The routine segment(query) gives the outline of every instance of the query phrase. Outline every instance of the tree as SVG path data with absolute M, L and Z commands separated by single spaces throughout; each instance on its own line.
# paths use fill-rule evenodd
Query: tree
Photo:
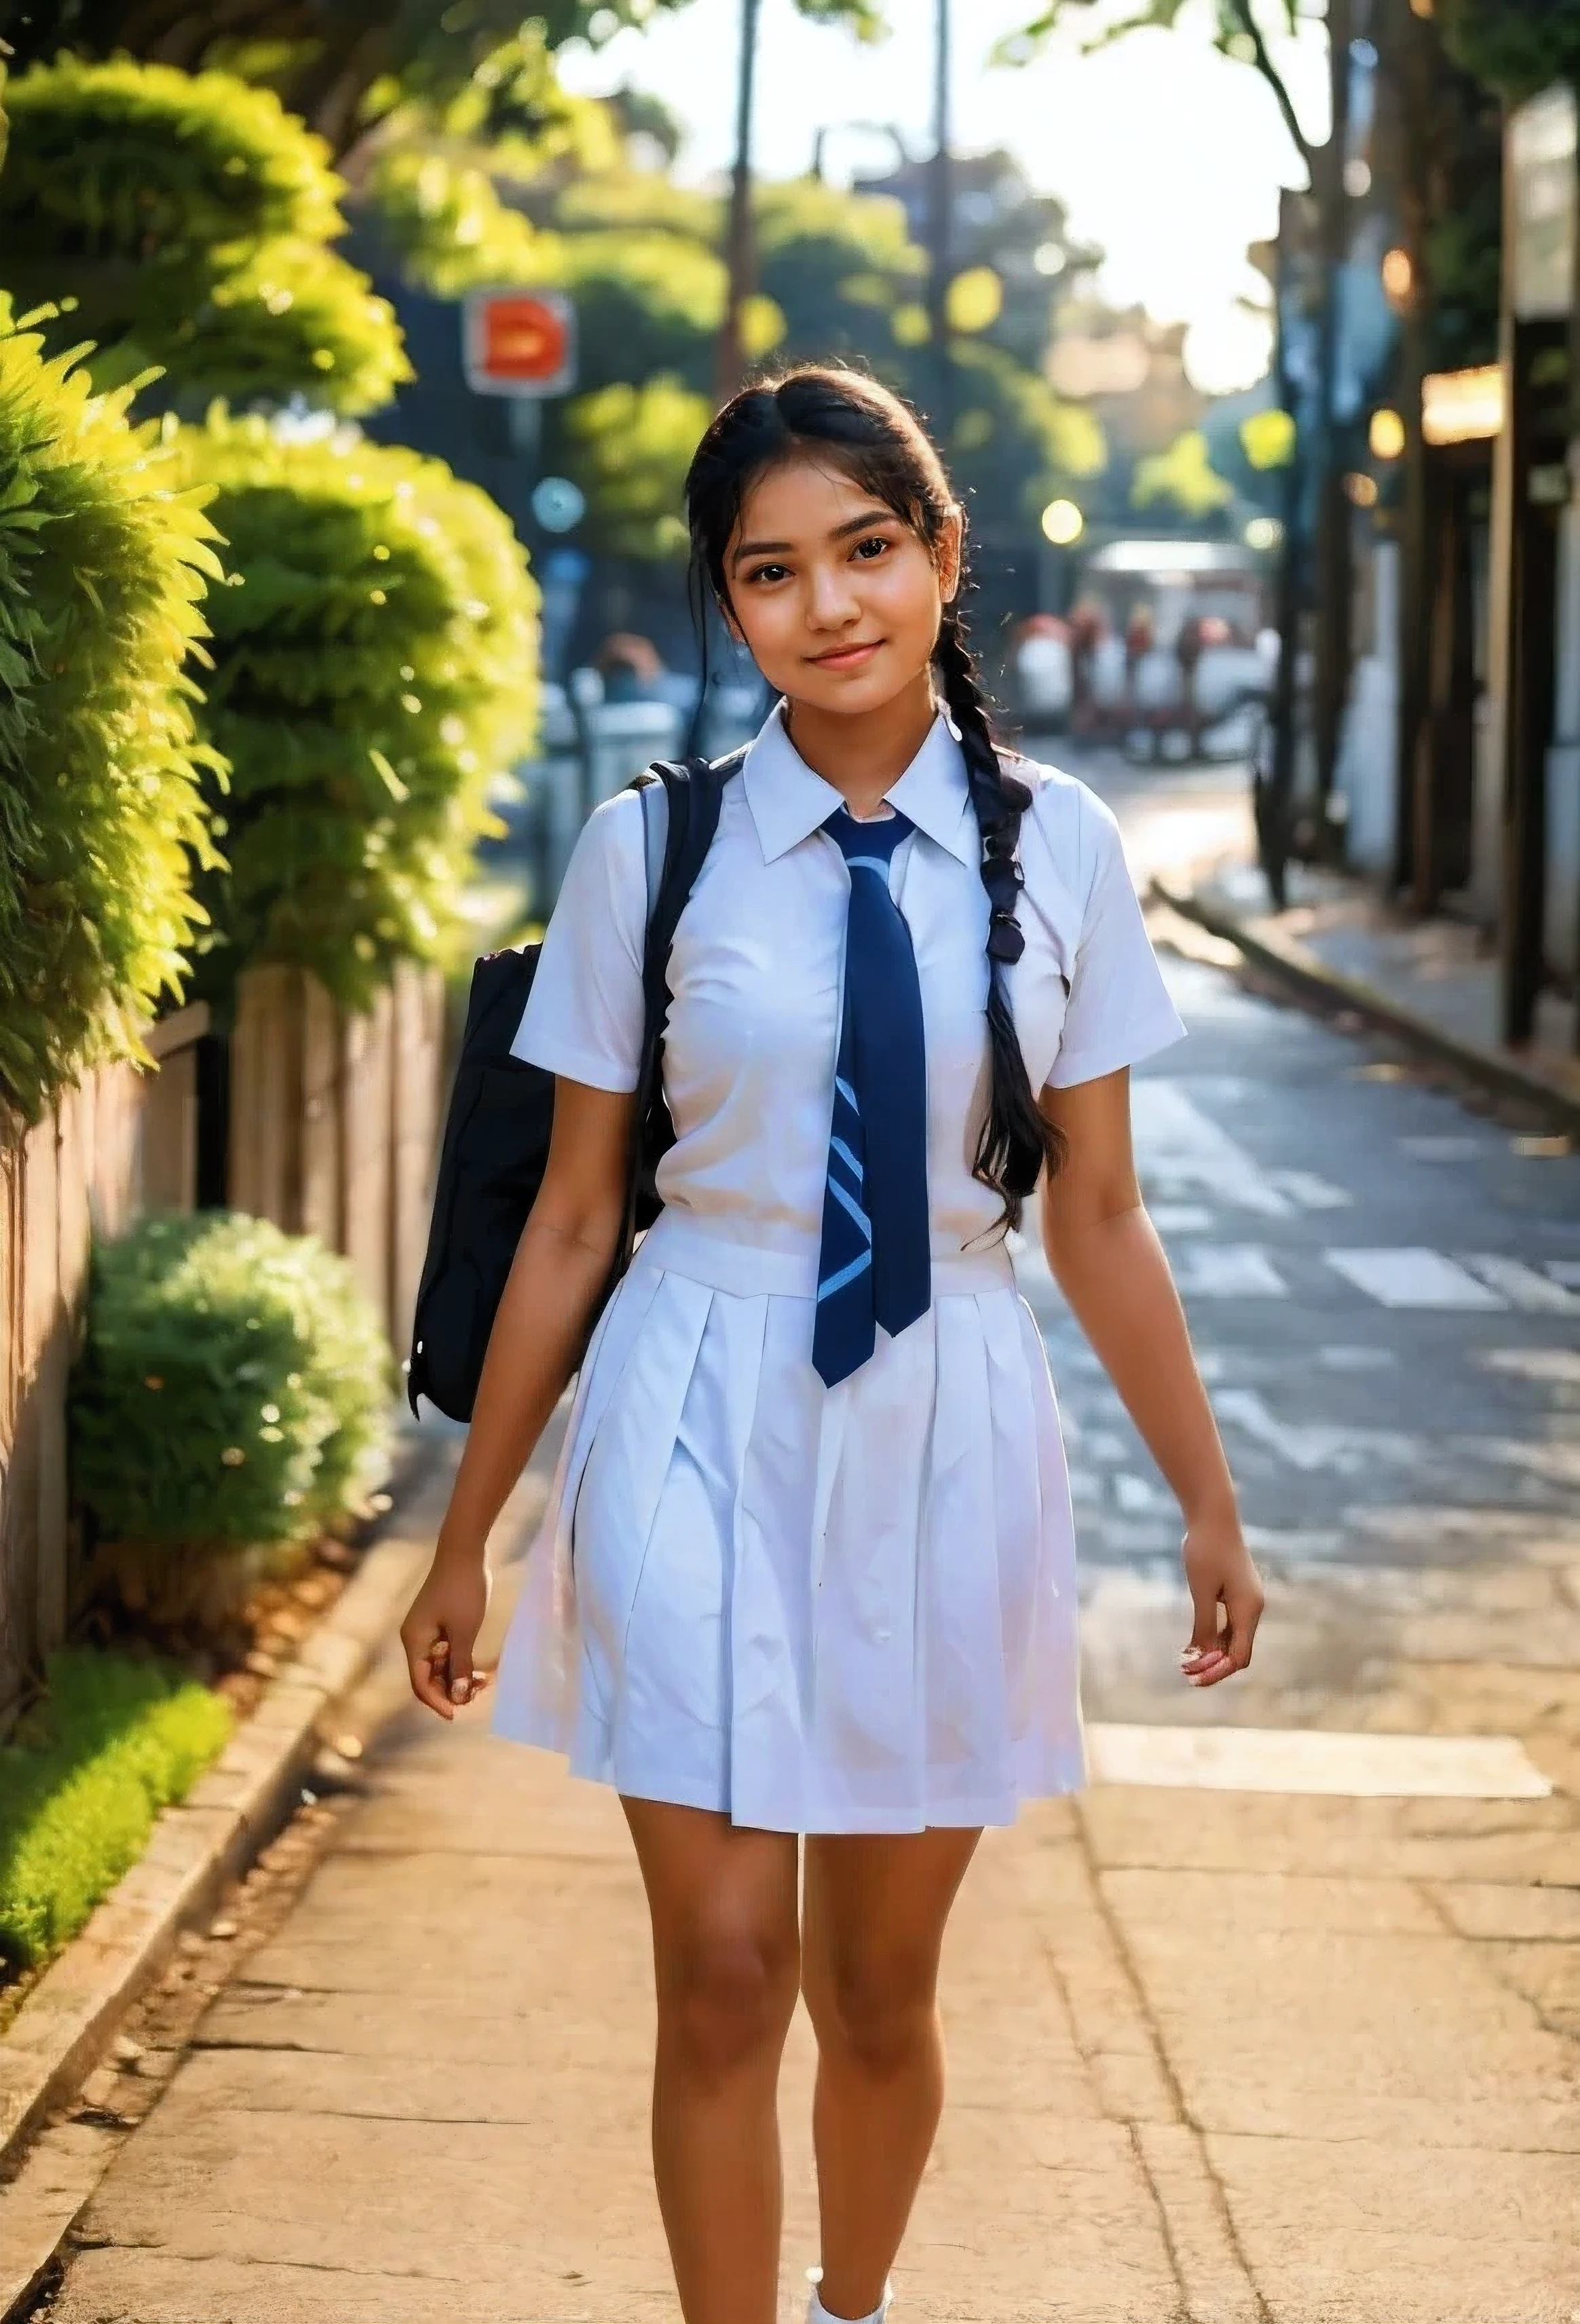
M 1439 0 L 1438 10 L 1445 43 L 1463 68 L 1515 104 L 1559 80 L 1580 85 L 1580 0 Z
M 706 397 L 662 375 L 638 384 L 619 382 L 573 400 L 565 415 L 566 466 L 588 501 L 587 545 L 605 554 L 650 562 L 683 558 L 688 542 L 682 515 L 685 474 L 712 411 Z
M 1348 214 L 1343 171 L 1348 139 L 1354 0 L 1211 0 L 1214 45 L 1256 71 L 1270 92 L 1307 179 L 1307 201 L 1286 204 L 1286 217 L 1300 217 L 1314 262 L 1307 274 L 1317 378 L 1310 420 L 1299 446 L 1316 510 L 1315 557 L 1308 559 L 1295 518 L 1305 498 L 1298 475 L 1290 477 L 1277 595 L 1282 650 L 1274 708 L 1275 757 L 1261 829 L 1271 836 L 1262 853 L 1274 894 L 1282 894 L 1284 870 L 1280 851 L 1292 825 L 1296 739 L 1293 682 L 1303 571 L 1314 575 L 1317 642 L 1313 710 L 1319 804 L 1327 797 L 1336 767 L 1340 717 L 1347 678 L 1350 604 L 1349 528 L 1334 419 L 1339 340 L 1338 276 L 1347 251 Z M 1306 132 L 1270 48 L 1271 26 L 1290 36 L 1309 22 L 1326 23 L 1329 55 L 1330 132 L 1320 144 Z M 1100 0 L 1049 0 L 1038 16 L 1002 51 L 1012 60 L 1027 61 L 1058 25 L 1100 5 Z M 1145 28 L 1173 30 L 1190 14 L 1188 0 L 1139 0 L 1136 10 L 1098 34 L 1101 42 Z M 1280 299 L 1280 324 L 1292 303 L 1293 282 L 1284 281 Z M 1280 387 L 1289 388 L 1280 345 Z
M 419 0 L 231 0 L 222 11 L 201 0 L 67 0 L 45 11 L 30 0 L 0 0 L 0 37 L 11 44 L 17 68 L 53 58 L 62 48 L 97 60 L 124 54 L 194 72 L 218 66 L 268 83 L 338 154 L 346 152 L 371 123 L 407 97 L 440 108 L 479 87 L 509 95 L 508 60 L 522 29 L 522 0 L 473 0 L 466 6 L 439 9 Z M 550 51 L 573 37 L 604 37 L 686 0 L 540 0 L 529 21 L 536 38 Z
M 1182 433 L 1167 449 L 1139 461 L 1132 488 L 1132 503 L 1140 510 L 1167 500 L 1185 517 L 1197 521 L 1229 506 L 1234 496 L 1233 484 L 1212 467 L 1206 435 L 1199 429 Z
M 104 382 L 162 368 L 173 393 L 284 401 L 296 392 L 346 414 L 377 409 L 410 373 L 393 312 L 360 273 L 327 246 L 345 228 L 326 149 L 267 92 L 219 72 L 196 76 L 124 60 L 87 66 L 69 57 L 27 72 L 6 91 L 11 135 L 0 184 L 0 281 L 24 304 L 69 300 L 70 314 L 50 327 L 53 344 L 86 337 L 97 343 L 96 374 Z
M 865 357 L 877 370 L 892 374 L 903 358 L 905 316 L 916 310 L 925 276 L 926 256 L 911 240 L 902 207 L 892 198 L 843 191 L 809 177 L 761 187 L 756 201 L 756 240 L 762 288 L 783 315 L 784 335 L 778 351 L 789 360 L 842 355 Z

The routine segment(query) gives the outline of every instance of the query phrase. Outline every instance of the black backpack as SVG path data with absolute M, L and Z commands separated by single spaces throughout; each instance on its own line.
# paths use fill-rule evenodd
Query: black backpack
M 414 1416 L 420 1394 L 453 1420 L 469 1421 L 493 1324 L 521 1234 L 543 1177 L 550 1139 L 555 1086 L 550 1074 L 510 1054 L 536 970 L 540 947 L 536 945 L 485 954 L 475 965 L 460 1053 L 446 1118 L 428 1247 L 416 1304 L 406 1390 Z M 633 786 L 642 790 L 648 869 L 648 915 L 643 974 L 645 1020 L 624 1226 L 605 1300 L 630 1263 L 635 1235 L 659 1213 L 653 1172 L 674 1136 L 661 1089 L 661 1056 L 669 1001 L 667 971 L 674 931 L 716 829 L 724 786 L 745 754 L 722 760 L 655 763 Z

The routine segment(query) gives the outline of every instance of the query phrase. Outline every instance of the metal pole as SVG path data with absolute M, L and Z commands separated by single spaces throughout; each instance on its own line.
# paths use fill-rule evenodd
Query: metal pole
M 950 0 L 935 0 L 934 152 L 929 169 L 929 299 L 930 339 L 933 359 L 933 424 L 940 441 L 947 439 L 952 403 L 947 296 L 951 276 L 952 177 L 950 145 Z
M 1296 662 L 1299 633 L 1299 584 L 1306 448 L 1300 429 L 1291 458 L 1282 473 L 1282 536 L 1277 568 L 1275 621 L 1281 642 L 1270 708 L 1270 754 L 1268 763 L 1253 768 L 1253 803 L 1260 861 L 1275 909 L 1283 910 L 1287 902 L 1287 874 L 1291 833 L 1297 740 Z M 1294 198 L 1288 191 L 1281 197 L 1278 239 L 1275 244 L 1275 371 L 1280 408 L 1293 414 L 1299 410 L 1289 358 L 1289 324 L 1298 270 L 1291 244 L 1295 230 Z
M 754 288 L 754 257 L 752 203 L 752 129 L 757 42 L 761 0 L 742 0 L 735 156 L 726 238 L 727 291 L 725 313 L 717 341 L 716 383 L 718 402 L 725 403 L 740 387 L 745 363 L 742 343 L 742 308 Z

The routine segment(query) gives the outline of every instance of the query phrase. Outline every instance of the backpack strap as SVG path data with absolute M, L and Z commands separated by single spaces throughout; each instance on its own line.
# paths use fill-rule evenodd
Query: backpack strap
M 654 779 L 651 772 L 637 779 L 643 816 L 647 885 L 647 926 L 651 925 L 661 885 L 669 828 L 669 791 L 661 779 Z
M 623 1273 L 633 1248 L 642 1161 L 650 1144 L 650 1119 L 661 1102 L 661 1060 L 670 1001 L 668 968 L 675 931 L 716 832 L 725 783 L 738 771 L 746 755 L 744 748 L 716 762 L 696 757 L 680 761 L 657 761 L 636 783 L 642 792 L 649 907 L 643 964 L 644 1034 L 637 1095 L 624 1232 L 616 1269 Z

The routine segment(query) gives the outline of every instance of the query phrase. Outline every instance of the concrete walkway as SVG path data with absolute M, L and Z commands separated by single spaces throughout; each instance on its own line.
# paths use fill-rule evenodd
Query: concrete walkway
M 1570 2324 L 1580 2305 L 1580 1839 L 1572 1800 L 1404 1803 L 1102 1787 L 988 1838 L 956 1911 L 946 1967 L 951 2104 L 897 2274 L 899 2319 L 984 2324 Z M 214 2003 L 162 2101 L 124 2147 L 86 2218 L 52 2324 L 675 2324 L 677 2311 L 646 2162 L 651 1976 L 643 1901 L 614 1800 L 488 1737 L 477 1715 L 452 1733 L 402 1711 L 366 1757 L 366 1788 L 289 1918 Z M 781 2318 L 799 2319 L 817 2237 L 808 2140 L 809 2039 L 798 2019 L 784 2087 L 789 2194 Z
M 1550 989 L 1539 995 L 1532 1040 L 1516 1051 L 1502 1041 L 1500 972 L 1495 952 L 1478 927 L 1443 917 L 1418 919 L 1385 902 L 1372 881 L 1319 867 L 1295 864 L 1289 872 L 1289 907 L 1281 914 L 1270 911 L 1261 874 L 1245 862 L 1231 859 L 1196 886 L 1199 901 L 1251 934 L 1292 947 L 1298 955 L 1358 985 L 1429 1029 L 1485 1055 L 1507 1062 L 1570 1101 L 1580 1100 L 1580 1047 L 1575 1004 Z

